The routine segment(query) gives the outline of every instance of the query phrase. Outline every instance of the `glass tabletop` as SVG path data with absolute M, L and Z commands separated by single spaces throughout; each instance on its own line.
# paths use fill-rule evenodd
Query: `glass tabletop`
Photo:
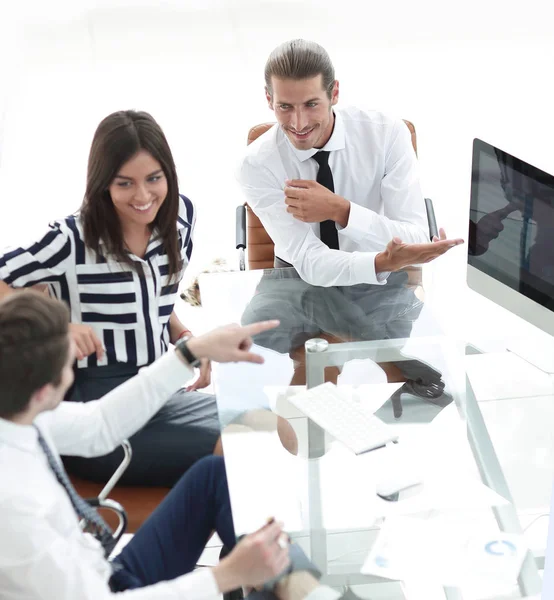
M 426 303 L 420 268 L 391 274 L 386 284 L 323 288 L 305 283 L 292 268 L 251 271 L 205 274 L 200 277 L 201 303 L 213 326 L 233 322 L 245 324 L 268 319 L 280 319 L 279 327 L 255 337 L 253 350 L 265 356 L 264 364 L 215 365 L 213 371 L 236 535 L 255 531 L 271 516 L 277 517 L 322 572 L 324 582 L 335 587 L 353 586 L 361 597 L 372 597 L 371 586 L 397 585 L 385 597 L 411 597 L 407 590 L 422 580 L 443 587 L 447 597 L 487 597 L 519 588 L 525 595 L 540 592 L 540 581 L 533 557 L 527 552 L 508 488 L 466 373 L 466 344 L 443 334 Z M 396 442 L 356 455 L 343 440 L 335 439 L 294 405 L 294 396 L 326 382 L 334 383 L 344 410 L 359 410 L 382 421 L 397 438 Z M 414 482 L 389 501 L 377 492 L 409 481 Z

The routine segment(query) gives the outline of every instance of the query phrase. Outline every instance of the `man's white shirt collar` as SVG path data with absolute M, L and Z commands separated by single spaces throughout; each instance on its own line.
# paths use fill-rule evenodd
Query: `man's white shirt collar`
M 36 452 L 38 435 L 36 429 L 30 425 L 22 425 L 0 418 L 0 444 L 6 444 L 26 452 Z

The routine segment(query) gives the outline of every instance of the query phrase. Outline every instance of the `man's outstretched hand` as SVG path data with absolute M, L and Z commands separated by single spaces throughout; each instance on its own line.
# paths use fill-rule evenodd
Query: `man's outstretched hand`
M 207 359 L 218 362 L 242 362 L 263 363 L 263 356 L 250 352 L 253 342 L 252 337 L 262 332 L 275 328 L 279 325 L 279 320 L 272 320 L 252 324 L 242 327 L 236 324 L 219 327 L 205 334 L 190 339 L 187 344 L 192 353 L 199 359 Z
M 394 272 L 411 265 L 416 265 L 430 262 L 445 253 L 452 248 L 465 242 L 463 239 L 447 239 L 445 231 L 442 227 L 439 232 L 439 237 L 435 236 L 432 242 L 419 244 L 408 244 L 404 243 L 398 238 L 393 238 L 388 244 L 385 250 L 377 255 L 375 259 L 375 267 L 377 273 L 386 272 Z

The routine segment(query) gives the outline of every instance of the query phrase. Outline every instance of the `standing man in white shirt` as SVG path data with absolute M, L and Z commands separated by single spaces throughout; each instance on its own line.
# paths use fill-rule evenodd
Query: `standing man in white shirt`
M 420 185 L 416 158 L 409 131 L 404 122 L 381 113 L 352 107 L 338 110 L 339 86 L 329 54 L 318 44 L 303 40 L 293 40 L 281 44 L 270 54 L 265 67 L 265 89 L 267 101 L 277 120 L 276 125 L 249 145 L 239 169 L 238 178 L 249 205 L 259 218 L 275 245 L 275 267 L 292 267 L 307 284 L 333 289 L 320 291 L 314 299 L 334 308 L 325 319 L 313 305 L 306 315 L 304 294 L 302 307 L 295 310 L 290 299 L 275 301 L 275 285 L 262 283 L 242 322 L 252 322 L 267 312 L 281 318 L 281 331 L 267 333 L 268 345 L 279 351 L 294 349 L 274 346 L 275 339 L 298 339 L 298 332 L 340 332 L 344 339 L 375 339 L 408 337 L 422 305 L 407 284 L 407 274 L 399 270 L 411 265 L 430 262 L 464 240 L 447 240 L 443 229 L 431 243 L 424 200 Z M 413 361 L 404 361 L 389 373 L 393 380 L 423 383 L 422 394 L 427 399 L 440 396 L 444 388 L 438 372 Z M 349 306 L 355 305 L 364 318 L 353 324 L 345 317 Z M 303 313 L 303 322 L 299 322 L 297 313 Z M 418 391 L 411 385 L 409 392 Z M 317 313 L 317 323 L 311 318 Z
M 78 495 L 66 476 L 59 454 L 93 456 L 106 453 L 145 424 L 194 373 L 191 364 L 202 358 L 223 362 L 242 361 L 263 363 L 262 357 L 250 352 L 253 335 L 278 325 L 275 320 L 246 327 L 231 325 L 177 344 L 175 348 L 101 399 L 85 403 L 61 402 L 72 381 L 75 346 L 68 333 L 69 313 L 64 304 L 31 291 L 15 293 L 0 303 L 0 532 L 0 597 L 4 600 L 104 600 L 119 592 L 137 599 L 154 600 L 177 598 L 192 600 L 217 600 L 222 594 L 242 586 L 258 586 L 277 577 L 284 600 L 303 597 L 291 593 L 306 590 L 304 596 L 319 589 L 304 558 L 298 564 L 299 584 L 284 576 L 295 563 L 294 554 L 279 523 L 273 521 L 235 545 L 235 541 L 223 457 L 205 457 L 188 470 L 160 506 L 113 561 L 107 560 L 114 544 L 108 524 Z M 191 573 L 214 529 L 232 552 L 215 567 Z M 338 598 L 339 594 L 327 590 L 320 598 Z M 82 532 L 79 523 L 82 519 L 92 534 Z

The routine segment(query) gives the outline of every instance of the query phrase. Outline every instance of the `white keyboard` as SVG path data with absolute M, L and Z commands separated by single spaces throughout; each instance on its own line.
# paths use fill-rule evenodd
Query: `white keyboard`
M 393 433 L 393 429 L 381 421 L 378 417 L 370 415 L 362 410 L 355 399 L 346 394 L 342 394 L 333 383 L 326 383 L 321 385 L 290 396 L 289 401 L 328 433 L 352 450 L 356 455 L 385 446 L 389 442 L 397 441 L 398 436 Z

